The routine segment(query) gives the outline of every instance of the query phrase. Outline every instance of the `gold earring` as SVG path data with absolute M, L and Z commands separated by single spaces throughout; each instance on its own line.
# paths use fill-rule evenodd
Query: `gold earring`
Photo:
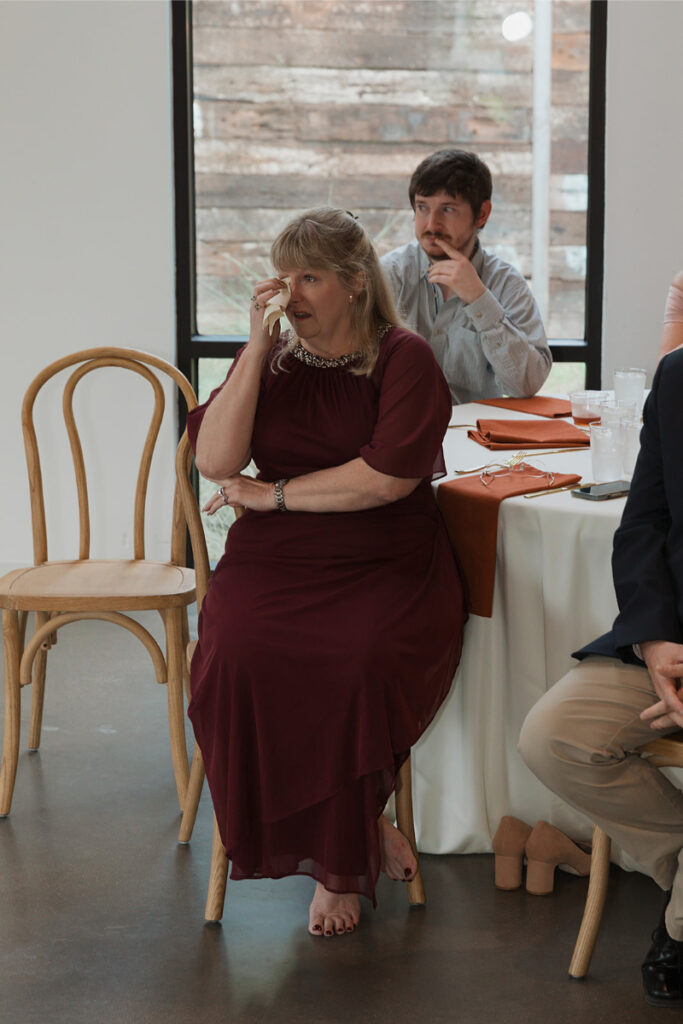
M 354 298 L 353 294 L 350 294 L 348 300 L 349 303 L 352 303 Z

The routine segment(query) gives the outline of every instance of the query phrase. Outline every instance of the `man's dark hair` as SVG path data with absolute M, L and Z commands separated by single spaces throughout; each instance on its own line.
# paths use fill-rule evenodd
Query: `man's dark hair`
M 492 183 L 491 174 L 486 164 L 473 153 L 459 150 L 445 149 L 433 153 L 419 164 L 411 178 L 409 188 L 409 199 L 414 210 L 416 195 L 430 196 L 444 189 L 449 195 L 466 200 L 469 204 L 475 217 L 479 214 L 483 202 L 490 200 L 492 192 Z

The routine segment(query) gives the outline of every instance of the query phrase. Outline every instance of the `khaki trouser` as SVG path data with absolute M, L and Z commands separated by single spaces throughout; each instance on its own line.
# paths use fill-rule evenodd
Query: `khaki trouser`
M 541 698 L 526 718 L 520 737 L 520 752 L 531 770 L 554 792 L 590 818 L 635 859 L 663 890 L 673 889 L 666 915 L 667 929 L 672 938 L 683 941 L 683 793 L 656 768 L 632 751 L 661 734 L 639 720 L 639 713 L 657 700 L 647 669 L 608 658 L 589 658 L 573 669 Z

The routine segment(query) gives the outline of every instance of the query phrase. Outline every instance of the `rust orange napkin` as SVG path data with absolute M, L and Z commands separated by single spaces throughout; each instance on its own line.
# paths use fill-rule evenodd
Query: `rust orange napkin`
M 491 450 L 506 449 L 536 449 L 556 447 L 587 447 L 590 442 L 589 435 L 571 423 L 555 420 L 515 420 L 509 419 L 499 420 L 479 419 L 477 423 L 477 429 L 468 431 L 468 437 Z
M 478 399 L 478 404 L 490 405 L 548 418 L 562 417 L 571 415 L 571 403 L 567 400 L 541 396 L 534 396 L 529 398 L 518 398 Z
M 437 488 L 437 501 L 446 525 L 451 542 L 468 588 L 471 614 L 490 618 L 492 612 L 495 572 L 498 514 L 501 501 L 508 497 L 579 483 L 581 476 L 573 474 L 554 474 L 552 485 L 548 479 L 528 470 L 524 462 L 513 471 L 499 476 L 494 475 L 489 486 L 484 486 L 478 474 L 468 478 L 445 482 Z

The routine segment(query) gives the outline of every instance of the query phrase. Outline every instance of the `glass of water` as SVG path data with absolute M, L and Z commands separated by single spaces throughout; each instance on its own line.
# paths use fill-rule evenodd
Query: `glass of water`
M 575 424 L 585 426 L 592 422 L 600 422 L 602 404 L 608 399 L 609 395 L 608 391 L 583 390 L 573 392 L 569 395 L 571 406 L 572 417 Z
M 646 370 L 639 368 L 620 368 L 614 370 L 614 383 L 615 401 L 637 405 L 638 415 L 640 415 L 643 403 L 646 378 Z
M 620 401 L 606 401 L 601 408 L 601 424 L 605 426 L 619 426 L 622 422 L 634 421 L 639 418 L 639 410 L 636 403 L 628 403 Z
M 624 419 L 620 425 L 620 437 L 622 461 L 622 478 L 628 480 L 632 478 L 633 473 L 640 448 L 640 440 L 641 424 L 638 418 Z
M 604 426 L 600 424 L 590 424 L 590 443 L 593 481 L 597 483 L 620 480 L 622 469 L 622 458 L 621 431 L 619 425 L 611 426 Z

